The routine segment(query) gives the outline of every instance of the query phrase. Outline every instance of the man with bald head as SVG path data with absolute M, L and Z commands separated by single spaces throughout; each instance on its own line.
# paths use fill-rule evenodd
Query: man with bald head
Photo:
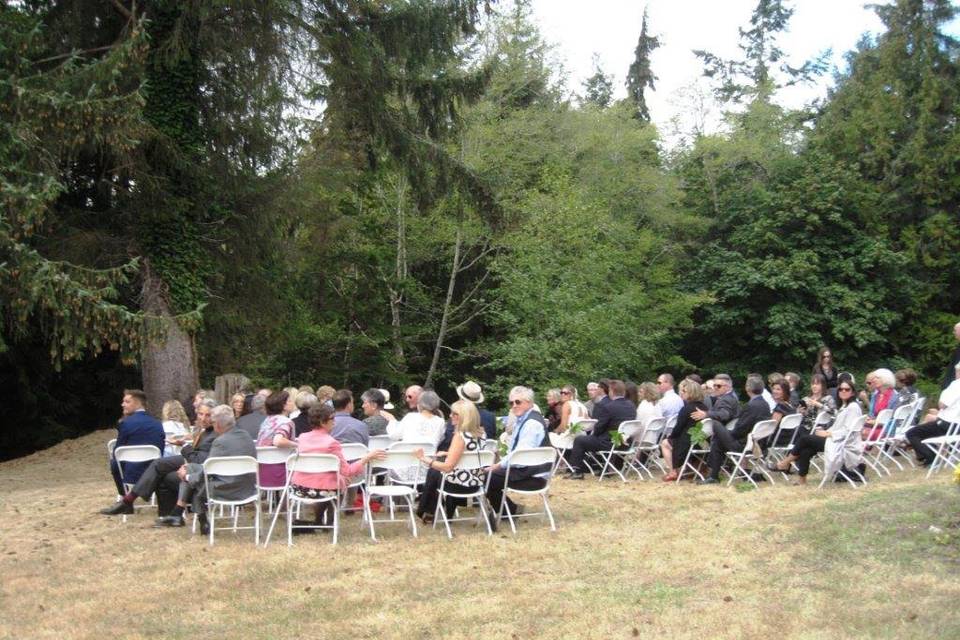
M 424 389 L 418 385 L 411 385 L 404 391 L 404 399 L 407 405 L 409 412 L 418 412 L 418 404 L 419 398 Z

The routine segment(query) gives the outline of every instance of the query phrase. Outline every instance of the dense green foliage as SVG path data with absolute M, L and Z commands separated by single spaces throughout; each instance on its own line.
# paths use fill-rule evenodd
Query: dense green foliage
M 806 111 L 777 106 L 777 89 L 821 73 L 822 59 L 790 67 L 778 41 L 793 11 L 785 2 L 762 0 L 740 35 L 742 56 L 729 60 L 699 52 L 728 111 L 725 129 L 665 153 L 643 94 L 657 79 L 649 57 L 658 44 L 644 19 L 627 79 L 628 99 L 615 103 L 610 79 L 598 65 L 575 103 L 523 1 L 503 7 L 476 0 L 274 0 L 266 3 L 38 1 L 0 7 L 0 378 L 13 423 L 36 423 L 45 435 L 27 438 L 18 426 L 0 432 L 4 457 L 101 423 L 116 412 L 116 387 L 140 375 L 104 348 L 136 361 L 158 313 L 187 329 L 205 387 L 220 373 L 240 370 L 260 382 L 390 388 L 427 381 L 445 393 L 469 376 L 484 384 L 494 406 L 508 385 L 525 382 L 538 389 L 612 374 L 642 381 L 664 368 L 676 372 L 809 370 L 817 346 L 830 344 L 843 368 L 914 365 L 929 377 L 939 375 L 960 304 L 952 293 L 960 283 L 960 82 L 960 46 L 942 30 L 956 11 L 944 0 L 900 0 L 876 8 L 887 30 L 860 43 L 825 101 Z M 150 307 L 143 292 L 158 292 L 163 305 Z

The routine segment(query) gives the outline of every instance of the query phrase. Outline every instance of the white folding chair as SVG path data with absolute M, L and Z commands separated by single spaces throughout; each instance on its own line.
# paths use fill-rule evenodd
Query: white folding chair
M 125 493 L 129 493 L 135 484 L 127 482 L 124 478 L 124 463 L 140 463 L 152 461 L 161 458 L 161 452 L 155 445 L 134 445 L 115 447 L 116 440 L 114 439 L 108 445 L 108 449 L 112 451 L 112 454 L 118 465 L 121 481 Z M 135 505 L 133 509 L 147 508 L 155 505 L 155 495 L 151 495 L 150 503 L 145 505 Z M 126 513 L 121 518 L 121 522 L 126 522 Z
M 643 423 L 636 420 L 622 422 L 618 427 L 618 431 L 624 444 L 621 449 L 613 442 L 609 450 L 605 450 L 590 452 L 586 454 L 593 459 L 600 468 L 598 481 L 602 482 L 604 476 L 616 474 L 625 484 L 630 471 L 632 470 L 643 480 L 642 473 L 631 463 L 637 454 L 636 443 L 632 440 L 643 431 Z M 617 466 L 615 462 L 619 457 L 626 475 Z
M 496 456 L 499 452 L 499 441 L 495 439 L 484 439 L 482 442 L 482 449 L 492 453 Z
M 811 431 L 813 433 L 819 429 L 828 429 L 835 420 L 835 416 L 825 411 L 819 412 L 814 421 Z M 823 460 L 823 453 L 819 453 L 811 459 L 810 463 L 817 471 L 822 473 L 822 470 L 817 460 Z
M 112 459 L 117 439 L 113 438 L 107 442 L 108 459 Z
M 555 522 L 547 498 L 553 474 L 556 452 L 553 447 L 539 447 L 535 448 L 518 448 L 513 451 L 510 458 L 510 463 L 505 472 L 503 496 L 497 518 L 502 520 L 505 514 L 509 521 L 512 532 L 516 534 L 515 519 L 523 517 L 531 517 L 539 515 L 546 515 L 549 520 L 551 531 L 556 531 Z M 517 489 L 509 487 L 510 472 L 512 468 L 526 466 L 539 466 L 543 465 L 546 471 L 544 488 L 531 490 Z M 539 495 L 542 499 L 544 511 L 526 512 L 520 514 L 513 514 L 506 508 L 507 498 L 511 493 L 521 495 Z
M 416 485 L 422 482 L 424 468 L 419 459 L 409 450 L 391 448 L 385 452 L 386 458 L 368 463 L 368 476 L 367 489 L 364 493 L 364 518 L 369 524 L 371 538 L 376 541 L 375 527 L 373 523 L 400 522 L 394 516 L 392 505 L 394 499 L 402 498 L 407 503 L 409 521 L 413 536 L 417 538 L 417 531 L 414 513 L 414 500 L 416 496 Z M 371 474 L 378 469 L 397 471 L 415 469 L 415 480 L 412 486 L 401 483 L 397 485 L 388 473 L 385 485 L 375 485 L 370 480 Z M 385 498 L 391 503 L 390 519 L 380 519 L 374 520 L 370 504 L 371 498 Z
M 260 537 L 260 519 L 261 515 L 259 485 L 259 465 L 257 459 L 250 456 L 209 457 L 203 462 L 204 472 L 204 480 L 207 502 L 207 515 L 209 526 L 209 544 L 213 546 L 215 537 L 216 516 L 216 507 L 228 507 L 233 511 L 234 531 L 245 529 L 253 529 L 255 533 L 255 544 L 259 547 Z M 248 496 L 237 499 L 216 498 L 210 483 L 212 477 L 231 477 L 253 475 L 255 479 L 253 492 Z M 239 507 L 253 503 L 254 509 L 254 522 L 252 526 L 242 527 L 237 526 L 236 511 Z
M 775 460 L 782 460 L 790 451 L 795 443 L 800 426 L 803 420 L 803 415 L 798 413 L 786 415 L 782 417 L 778 426 L 771 439 L 771 443 L 768 449 L 768 455 Z M 777 443 L 786 440 L 782 445 Z
M 568 471 L 573 472 L 573 468 L 565 457 L 566 452 L 572 449 L 574 437 L 565 432 L 560 434 L 553 432 L 548 432 L 548 438 L 551 444 L 557 451 L 557 458 L 554 469 L 554 473 L 561 464 L 565 465 Z
M 754 446 L 760 441 L 773 435 L 777 429 L 777 422 L 773 420 L 758 421 L 748 435 L 744 449 L 740 452 L 727 451 L 726 456 L 735 462 L 735 466 L 726 485 L 730 486 L 740 475 L 758 489 L 759 487 L 752 475 L 754 471 L 759 471 L 772 483 L 774 482 L 772 477 L 762 464 L 756 464 L 760 460 L 754 453 Z M 749 463 L 749 470 L 746 464 Z
M 903 447 L 906 443 L 906 432 L 914 426 L 913 419 L 918 412 L 918 407 L 922 407 L 922 400 L 918 399 L 912 403 L 901 406 L 896 409 L 890 422 L 889 433 L 883 440 L 883 444 L 878 446 L 880 453 L 901 470 L 905 469 L 898 457 L 907 462 L 912 467 L 916 467 L 911 457 Z
M 336 455 L 319 453 L 294 453 L 287 461 L 287 480 L 281 496 L 281 504 L 286 504 L 287 515 L 286 520 L 288 546 L 293 546 L 293 523 L 301 505 L 316 505 L 330 502 L 336 507 L 340 505 L 340 460 Z M 291 489 L 292 476 L 294 472 L 309 473 L 334 473 L 336 477 L 336 489 L 330 497 L 310 498 L 297 496 Z M 297 525 L 305 529 L 333 529 L 332 544 L 337 544 L 339 528 L 339 508 L 333 508 L 333 524 Z M 281 510 L 279 506 L 273 518 L 264 543 L 264 548 L 268 545 Z
M 960 461 L 960 421 L 949 424 L 946 435 L 923 439 L 922 443 L 934 450 L 935 456 L 925 477 L 930 478 L 934 472 L 942 470 L 945 466 L 955 470 Z
M 576 424 L 579 425 L 583 433 L 591 433 L 597 421 L 596 419 L 591 419 L 585 418 L 577 421 Z
M 257 456 L 257 460 L 259 464 L 286 464 L 289 458 L 296 453 L 296 449 L 286 448 L 280 448 L 273 446 L 256 446 Z M 277 485 L 261 485 L 258 473 L 258 490 L 262 496 L 266 498 L 268 502 L 268 514 L 273 513 L 274 497 L 279 495 L 284 491 L 285 484 Z
M 677 480 L 674 482 L 679 483 L 688 469 L 697 479 L 702 480 L 705 478 L 693 461 L 695 461 L 700 464 L 706 464 L 710 449 L 709 445 L 699 448 L 692 444 L 686 455 L 683 463 L 678 471 Z M 724 428 L 720 422 L 709 418 L 705 418 L 701 421 L 702 425 L 702 432 L 708 439 L 712 437 L 714 430 Z
M 659 418 L 649 419 L 640 437 L 636 439 L 636 455 L 632 461 L 632 466 L 639 471 L 646 471 L 652 480 L 654 476 L 649 464 L 656 465 L 663 474 L 667 472 L 661 461 L 660 454 L 660 445 L 663 439 L 667 434 L 667 429 L 670 423 L 668 418 Z M 673 422 L 675 426 L 676 421 L 675 416 Z
M 353 462 L 368 454 L 369 450 L 367 446 L 360 443 L 342 443 L 342 454 L 345 460 L 349 462 Z M 344 501 L 348 500 L 351 493 L 350 489 L 357 490 L 361 489 L 365 486 L 366 480 L 366 474 L 359 474 L 349 480 L 343 496 Z M 346 511 L 353 511 L 362 510 L 363 506 L 357 507 L 345 502 L 341 506 L 341 510 Z
M 833 482 L 838 476 L 843 478 L 854 488 L 859 487 L 850 474 L 854 474 L 865 484 L 867 479 L 855 469 L 844 470 L 844 465 L 847 447 L 862 446 L 862 437 L 861 432 L 867 417 L 861 414 L 848 429 L 845 433 L 837 433 L 827 439 L 823 455 L 824 467 L 822 478 L 817 488 L 821 490 L 827 482 Z
M 451 522 L 474 520 L 469 518 L 448 517 L 444 507 L 445 497 L 450 497 L 466 499 L 476 499 L 479 503 L 477 521 L 482 520 L 486 526 L 488 535 L 492 535 L 491 523 L 488 518 L 490 510 L 486 495 L 486 490 L 490 479 L 470 494 L 445 492 L 447 474 L 443 474 L 438 492 L 438 498 L 434 516 L 434 529 L 438 520 L 442 518 L 448 538 L 452 540 Z M 464 451 L 453 471 L 472 471 L 478 469 L 484 469 L 493 465 L 495 457 L 494 453 L 486 450 L 472 452 Z

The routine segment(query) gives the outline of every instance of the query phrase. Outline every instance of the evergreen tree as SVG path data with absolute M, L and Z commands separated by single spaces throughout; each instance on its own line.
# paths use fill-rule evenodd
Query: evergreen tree
M 900 355 L 931 374 L 938 373 L 951 340 L 949 329 L 960 313 L 957 297 L 948 293 L 960 288 L 960 228 L 957 223 L 960 198 L 958 154 L 960 139 L 960 41 L 944 33 L 944 28 L 957 14 L 957 8 L 945 0 L 899 0 L 892 4 L 873 7 L 888 29 L 875 40 L 865 38 L 848 57 L 849 70 L 840 76 L 816 123 L 812 144 L 858 170 L 861 177 L 878 191 L 878 201 L 862 230 L 910 258 L 906 272 L 914 278 L 909 305 L 900 309 L 906 316 L 890 336 Z
M 739 28 L 739 45 L 742 55 L 739 59 L 724 59 L 704 50 L 694 50 L 694 54 L 702 60 L 704 65 L 704 75 L 719 81 L 714 91 L 721 102 L 740 102 L 746 99 L 769 99 L 779 88 L 810 81 L 824 72 L 830 52 L 824 52 L 818 58 L 804 62 L 800 67 L 791 67 L 784 59 L 784 53 L 777 44 L 780 34 L 786 30 L 794 9 L 785 5 L 783 0 L 759 0 L 751 16 L 749 29 Z
M 602 109 L 608 107 L 612 100 L 612 93 L 613 81 L 603 70 L 600 65 L 599 56 L 594 53 L 593 60 L 593 74 L 583 82 L 584 93 L 585 93 L 584 99 L 586 103 L 592 104 Z
M 655 82 L 657 78 L 652 71 L 650 57 L 655 49 L 661 46 L 659 38 L 649 35 L 648 26 L 648 13 L 645 7 L 643 17 L 641 31 L 635 51 L 634 59 L 627 72 L 626 82 L 628 99 L 634 105 L 636 117 L 645 122 L 650 122 L 650 115 L 644 93 L 646 89 L 655 90 Z

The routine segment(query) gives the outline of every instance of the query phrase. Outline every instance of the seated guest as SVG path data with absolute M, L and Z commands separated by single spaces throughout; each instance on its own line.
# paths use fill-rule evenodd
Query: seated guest
M 750 399 L 746 406 L 739 416 L 735 428 L 731 431 L 723 427 L 715 428 L 711 440 L 710 452 L 708 457 L 709 475 L 697 484 L 714 484 L 719 483 L 719 475 L 726 458 L 726 453 L 730 451 L 739 452 L 743 450 L 746 445 L 747 436 L 750 434 L 757 422 L 770 419 L 771 415 L 768 404 L 763 398 L 764 384 L 762 378 L 749 376 L 744 387 Z M 702 410 L 690 415 L 703 414 Z
M 783 375 L 790 387 L 790 395 L 789 402 L 792 406 L 797 407 L 800 401 L 800 385 L 801 381 L 799 375 L 793 372 L 788 372 Z
M 668 373 L 661 373 L 657 379 L 657 387 L 660 394 L 660 398 L 658 402 L 662 417 L 668 418 L 679 413 L 683 406 L 683 400 L 674 392 L 674 377 Z
M 638 391 L 639 402 L 637 407 L 636 418 L 645 428 L 650 419 L 663 417 L 661 408 L 658 404 L 661 396 L 657 386 L 651 382 L 644 382 L 639 386 Z
M 456 393 L 460 399 L 473 403 L 478 412 L 481 425 L 487 439 L 496 439 L 497 435 L 496 419 L 494 414 L 481 406 L 484 401 L 484 397 L 481 386 L 475 382 L 469 380 L 456 388 Z
M 637 384 L 629 380 L 624 382 L 625 392 L 625 398 L 629 400 L 633 404 L 635 408 L 639 406 L 640 401 L 639 394 L 639 388 Z
M 418 410 L 419 395 L 423 392 L 423 388 L 419 385 L 411 385 L 404 390 L 404 399 L 407 405 L 408 413 L 416 413 Z
M 910 368 L 905 368 L 897 371 L 895 375 L 897 396 L 896 401 L 896 406 L 899 407 L 912 403 L 917 399 L 919 393 L 915 385 L 918 377 L 917 372 Z
M 775 383 L 785 381 L 783 375 L 778 372 L 775 372 L 768 375 L 767 382 L 768 387 L 764 389 L 763 396 L 764 400 L 767 401 L 769 408 L 772 413 L 776 404 L 772 394 L 772 388 Z M 759 374 L 750 374 L 759 377 Z
M 837 375 L 838 384 L 846 381 L 852 386 L 856 386 L 855 376 L 848 372 L 842 372 Z M 836 385 L 833 387 L 828 389 L 834 400 L 835 405 L 840 405 L 840 400 Z
M 258 437 L 261 426 L 266 418 L 265 407 L 266 396 L 259 394 L 253 394 L 250 400 L 250 412 L 240 417 L 236 423 L 235 428 L 244 431 L 250 436 L 252 441 L 256 441 Z
M 771 414 L 771 419 L 775 421 L 778 425 L 784 416 L 798 413 L 789 401 L 790 393 L 789 384 L 785 378 L 782 381 L 774 382 L 771 386 L 771 394 L 775 404 Z M 784 445 L 789 444 L 790 440 L 795 435 L 791 432 L 780 433 L 778 437 L 777 445 Z M 765 447 L 766 443 L 761 443 L 761 446 Z
M 714 394 L 708 410 L 698 409 L 691 414 L 694 421 L 700 421 L 707 417 L 725 425 L 739 416 L 740 407 L 732 386 L 732 380 L 728 374 L 722 373 L 714 376 Z
M 875 440 L 881 436 L 885 428 L 886 424 L 876 425 L 876 418 L 880 412 L 886 409 L 895 409 L 897 396 L 894 389 L 896 382 L 893 372 L 888 369 L 881 368 L 874 371 L 868 377 L 868 384 L 872 377 L 874 392 L 870 400 L 868 417 L 862 431 L 863 438 L 868 441 Z
M 547 430 L 552 432 L 557 430 L 561 422 L 561 417 L 560 412 L 562 405 L 561 393 L 559 389 L 554 388 L 547 391 L 546 396 L 548 407 L 545 415 Z
M 155 492 L 157 496 L 158 515 L 162 516 L 169 515 L 175 503 L 179 486 L 177 470 L 187 462 L 202 463 L 208 455 L 213 442 L 216 437 L 211 421 L 211 410 L 216 405 L 213 400 L 205 399 L 198 404 L 196 411 L 196 420 L 197 426 L 192 441 L 183 446 L 179 455 L 167 456 L 150 462 L 130 492 L 126 493 L 121 501 L 110 507 L 104 509 L 100 512 L 107 515 L 133 514 L 133 505 L 138 497 L 148 501 Z
M 677 415 L 677 421 L 671 435 L 661 441 L 661 452 L 669 467 L 667 474 L 663 478 L 664 483 L 674 481 L 678 478 L 679 470 L 685 460 L 691 445 L 689 430 L 698 422 L 690 416 L 694 411 L 706 410 L 703 400 L 703 391 L 701 386 L 692 380 L 686 379 L 679 384 L 679 395 L 684 403 L 683 407 Z
M 336 391 L 332 386 L 326 385 L 322 385 L 315 391 L 318 398 L 318 402 L 332 407 L 332 399 Z
M 779 472 L 788 473 L 792 464 L 796 462 L 798 469 L 799 483 L 804 485 L 809 471 L 810 461 L 817 453 L 824 451 L 826 439 L 835 436 L 840 437 L 848 431 L 862 414 L 860 406 L 856 399 L 855 387 L 848 381 L 842 381 L 837 388 L 840 404 L 837 417 L 830 429 L 816 429 L 813 434 L 799 436 L 789 454 L 781 462 L 769 466 L 770 470 Z M 815 379 L 820 374 L 814 374 Z
M 572 385 L 565 385 L 560 392 L 562 401 L 561 412 L 561 421 L 556 431 L 561 434 L 566 432 L 571 425 L 589 418 L 589 412 L 586 406 L 578 400 L 576 388 Z
M 331 434 L 335 439 L 342 443 L 357 443 L 365 445 L 369 445 L 369 428 L 365 423 L 353 417 L 354 406 L 352 392 L 347 389 L 340 389 L 333 396 L 334 422 L 334 427 Z
M 183 513 L 186 507 L 191 504 L 201 524 L 201 533 L 207 533 L 207 496 L 205 492 L 203 463 L 185 462 L 176 472 L 180 481 L 176 505 L 168 515 L 158 517 L 154 526 L 163 527 L 182 527 L 184 523 Z M 212 442 L 208 457 L 248 456 L 256 458 L 256 447 L 246 433 L 235 429 L 235 410 L 227 405 L 218 405 L 211 410 L 210 417 L 215 437 Z M 210 484 L 216 498 L 228 500 L 241 500 L 256 492 L 256 474 L 248 474 L 243 476 L 211 477 Z
M 388 424 L 387 429 L 388 435 L 395 440 L 439 444 L 443 437 L 444 431 L 444 419 L 438 415 L 440 403 L 439 397 L 433 390 L 426 390 L 418 393 L 417 412 L 408 413 L 402 420 Z
M 588 417 L 593 416 L 593 409 L 595 402 L 600 396 L 601 392 L 599 384 L 600 383 L 591 381 L 586 385 L 588 400 L 585 404 L 588 412 Z
M 245 394 L 239 391 L 232 396 L 230 404 L 234 412 L 235 419 L 239 419 L 244 414 L 245 400 Z
M 418 395 L 417 405 L 419 410 L 414 413 L 408 413 L 401 421 L 388 424 L 387 431 L 392 439 L 405 442 L 428 443 L 438 448 L 444 438 L 445 428 L 445 421 L 439 414 L 440 398 L 433 390 L 422 390 Z M 410 468 L 391 472 L 391 477 L 402 482 L 411 483 L 418 478 L 418 470 Z M 423 477 L 419 475 L 421 482 Z
M 473 403 L 460 399 L 451 406 L 450 420 L 454 428 L 454 434 L 442 460 L 439 455 L 432 459 L 426 456 L 423 449 L 415 449 L 415 455 L 429 467 L 417 509 L 417 516 L 429 524 L 433 520 L 437 505 L 439 487 L 442 479 L 447 478 L 444 487 L 445 492 L 466 494 L 473 493 L 486 482 L 486 469 L 480 469 L 453 471 L 463 457 L 482 450 L 485 437 L 485 433 L 479 421 L 479 414 Z M 455 505 L 455 498 L 447 498 L 444 507 L 448 517 L 452 516 Z
M 165 430 L 161 423 L 146 412 L 146 395 L 142 390 L 128 389 L 123 392 L 121 407 L 123 416 L 118 426 L 118 432 L 114 449 L 126 446 L 145 445 L 155 445 L 162 455 L 165 448 Z M 124 462 L 123 479 L 128 484 L 135 484 L 150 464 L 143 462 Z M 110 468 L 117 490 L 117 494 L 122 495 L 126 493 L 121 479 L 120 468 L 115 458 L 111 455 Z
M 178 447 L 185 443 L 189 433 L 189 421 L 181 403 L 175 399 L 165 402 L 162 409 L 162 422 L 165 438 L 165 446 L 161 455 L 165 456 L 176 455 L 179 451 Z
M 511 413 L 515 416 L 515 427 L 509 439 L 507 453 L 501 457 L 500 461 L 488 469 L 488 478 L 487 498 L 494 512 L 489 518 L 492 527 L 496 529 L 498 514 L 503 503 L 507 469 L 510 469 L 509 487 L 524 490 L 534 490 L 543 488 L 550 473 L 550 464 L 533 466 L 511 466 L 511 458 L 516 450 L 544 446 L 547 439 L 545 422 L 540 413 L 534 410 L 534 392 L 527 387 L 515 386 L 508 395 Z M 518 514 L 517 506 L 507 497 L 506 508 L 511 514 Z M 628 406 L 632 415 L 632 405 L 620 395 L 620 403 Z M 618 393 L 623 394 L 622 382 L 619 382 Z M 600 409 L 603 405 L 597 404 L 594 409 Z
M 811 393 L 799 402 L 798 411 L 804 415 L 801 425 L 802 433 L 806 434 L 811 432 L 817 416 L 822 412 L 832 417 L 836 412 L 836 404 L 834 398 L 828 391 L 825 378 L 820 374 L 815 374 L 811 376 L 810 385 Z
M 636 416 L 636 409 L 632 403 L 624 397 L 625 389 L 624 383 L 619 380 L 611 380 L 609 384 L 610 398 L 609 402 L 595 404 L 594 417 L 597 421 L 590 434 L 579 435 L 575 438 L 570 456 L 570 464 L 573 470 L 569 477 L 576 480 L 584 479 L 583 472 L 586 467 L 583 460 L 587 452 L 609 450 L 612 446 L 611 433 L 617 431 L 622 422 L 634 420 Z
M 291 415 L 294 425 L 295 435 L 297 436 L 310 430 L 309 422 L 307 413 L 310 407 L 318 402 L 318 397 L 311 392 L 305 391 L 298 391 L 295 401 L 295 405 L 299 413 L 295 416 Z
M 384 415 L 384 410 L 385 399 L 382 393 L 379 389 L 369 389 L 361 395 L 362 409 L 365 416 L 363 422 L 367 425 L 369 436 L 382 435 L 386 434 L 389 421 Z
M 939 411 L 936 417 L 931 419 L 908 430 L 905 435 L 914 450 L 918 460 L 923 466 L 929 466 L 935 460 L 935 452 L 927 445 L 922 442 L 926 438 L 945 436 L 951 424 L 960 421 L 960 363 L 956 368 L 956 379 L 945 389 L 941 393 L 938 400 Z
M 340 461 L 340 490 L 344 491 L 350 478 L 364 472 L 366 465 L 369 461 L 382 459 L 386 456 L 382 450 L 373 451 L 352 462 L 348 462 L 343 456 L 341 443 L 333 437 L 332 432 L 335 427 L 335 410 L 326 404 L 315 404 L 307 411 L 311 428 L 298 439 L 298 454 L 321 453 L 336 455 Z M 332 496 L 337 491 L 336 474 L 332 472 L 316 473 L 295 472 L 290 479 L 290 488 L 294 495 L 304 498 L 315 499 Z M 332 509 L 336 508 L 335 501 L 317 505 L 314 522 L 295 521 L 295 525 L 321 524 L 325 513 L 327 523 L 332 522 Z
M 259 430 L 255 446 L 262 447 L 274 447 L 290 449 L 296 448 L 294 423 L 287 415 L 292 405 L 289 401 L 289 394 L 287 390 L 283 390 L 272 393 L 266 400 L 265 404 L 266 416 Z M 282 487 L 286 481 L 286 464 L 282 463 L 259 464 L 261 486 L 268 487 Z

